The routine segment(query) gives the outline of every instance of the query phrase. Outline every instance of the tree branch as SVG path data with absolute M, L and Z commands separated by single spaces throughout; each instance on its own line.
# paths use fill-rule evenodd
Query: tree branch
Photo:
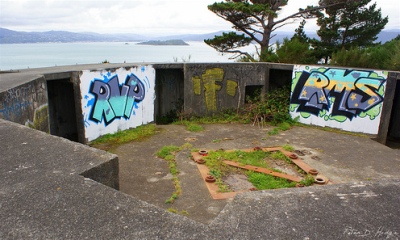
M 249 54 L 250 53 L 239 51 L 241 50 L 228 50 L 223 53 L 226 53 L 239 54 L 236 56 L 231 57 L 228 59 L 235 59 L 243 55 L 244 55 L 249 58 L 252 62 L 257 62 L 254 58 L 254 57 Z
M 334 6 L 345 3 L 347 1 L 345 0 L 339 2 L 327 5 L 316 7 L 314 7 L 300 11 L 284 18 L 280 20 L 274 22 L 273 25 L 274 26 L 281 23 L 286 21 L 289 19 L 293 18 L 297 18 L 301 17 L 301 15 L 305 14 L 318 10 Z

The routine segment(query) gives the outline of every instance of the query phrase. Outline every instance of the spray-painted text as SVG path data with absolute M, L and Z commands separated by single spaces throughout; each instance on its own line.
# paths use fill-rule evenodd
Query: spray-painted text
M 132 114 L 133 107 L 137 107 L 136 104 L 142 101 L 145 96 L 145 88 L 143 83 L 133 74 L 129 74 L 126 78 L 125 83 L 120 86 L 117 74 L 111 78 L 107 82 L 100 80 L 94 80 L 90 86 L 90 91 L 95 97 L 95 101 L 89 119 L 96 122 L 101 122 L 104 117 L 106 126 L 116 118 L 121 118 L 129 119 Z

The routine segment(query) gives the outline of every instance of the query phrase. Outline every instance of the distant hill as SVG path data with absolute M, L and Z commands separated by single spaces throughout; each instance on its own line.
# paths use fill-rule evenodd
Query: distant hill
M 175 39 L 177 40 L 168 40 L 162 41 L 158 40 L 154 40 L 143 42 L 138 43 L 136 44 L 143 45 L 189 45 L 189 44 L 179 39 Z
M 172 39 L 179 39 L 183 41 L 205 41 L 203 40 L 212 38 L 216 35 L 221 35 L 223 31 L 204 34 L 188 34 L 165 36 L 155 37 L 151 37 L 143 35 L 130 33 L 120 34 L 103 34 L 88 32 L 77 33 L 65 31 L 30 32 L 16 31 L 4 28 L 0 28 L 0 44 L 13 43 L 30 43 L 53 42 L 140 42 L 152 40 L 166 41 Z M 381 42 L 384 43 L 394 38 L 400 34 L 400 30 L 383 30 L 378 36 L 377 42 Z M 293 36 L 294 32 L 273 32 L 277 35 L 271 39 L 271 44 L 277 41 L 282 42 L 285 37 L 289 38 Z M 312 38 L 318 38 L 315 32 L 310 32 L 306 34 Z
M 181 39 L 185 41 L 204 41 L 204 39 L 207 39 L 214 38 L 215 35 L 220 35 L 224 32 L 222 31 L 217 31 L 219 32 L 215 32 L 203 34 L 186 34 L 167 36 L 163 36 L 154 38 L 154 39 L 159 40 L 177 39 Z
M 7 43 L 31 43 L 54 42 L 92 42 L 123 41 L 141 41 L 146 39 L 146 37 L 136 34 L 109 34 L 87 33 L 78 33 L 63 31 L 32 32 L 15 31 L 3 28 L 0 28 L 0 43 L 4 44 Z

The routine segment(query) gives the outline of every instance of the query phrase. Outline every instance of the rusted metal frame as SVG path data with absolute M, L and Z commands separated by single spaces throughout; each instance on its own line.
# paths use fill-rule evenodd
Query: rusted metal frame
M 202 158 L 208 154 L 208 150 L 200 150 L 202 151 L 192 153 L 192 157 L 196 164 L 203 179 L 213 199 L 217 200 L 220 199 L 225 199 L 234 197 L 237 193 L 248 192 L 245 190 L 236 192 L 232 192 L 222 193 L 218 192 L 219 188 L 214 182 L 209 182 L 209 171 L 208 167 L 204 165 L 205 160 Z M 319 174 L 317 170 L 314 169 L 309 166 L 296 155 L 291 152 L 287 151 L 281 147 L 266 147 L 264 148 L 256 147 L 252 149 L 241 149 L 240 151 L 246 152 L 259 151 L 259 150 L 271 152 L 279 151 L 291 159 L 293 163 L 307 173 L 312 174 L 317 184 L 328 184 L 329 179 L 324 176 Z M 241 165 L 236 162 L 225 160 L 223 162 L 228 165 L 237 167 L 258 172 L 270 175 L 277 177 L 283 178 L 299 183 L 302 179 L 296 176 L 291 175 L 277 172 L 264 168 L 248 165 Z M 224 150 L 228 152 L 238 151 L 236 150 Z

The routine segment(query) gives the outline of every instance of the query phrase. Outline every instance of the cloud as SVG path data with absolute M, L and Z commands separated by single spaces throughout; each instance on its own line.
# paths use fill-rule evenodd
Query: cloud
M 223 20 L 219 18 L 207 9 L 207 5 L 215 2 L 208 0 L 193 0 L 189 1 L 177 0 L 154 0 L 150 1 L 126 0 L 113 1 L 107 0 L 7 0 L 1 0 L 1 14 L 0 18 L 1 26 L 17 30 L 35 31 L 56 30 L 81 31 L 91 31 L 105 33 L 126 32 L 165 33 L 172 31 L 179 33 L 202 33 L 230 28 L 230 25 Z
M 0 0 L 1 5 L 0 26 L 21 31 L 38 31 L 61 30 L 80 32 L 119 33 L 129 33 L 162 35 L 192 33 L 207 33 L 222 30 L 230 31 L 232 25 L 217 16 L 207 9 L 207 5 L 219 1 L 211 0 L 121 0 L 116 1 L 112 0 Z M 397 0 L 377 0 L 377 4 L 382 10 L 383 16 L 389 15 L 390 21 L 387 27 L 400 29 L 400 12 L 392 6 L 398 6 Z M 279 16 L 290 14 L 307 5 L 317 4 L 318 0 L 309 0 L 299 1 L 291 0 L 283 9 Z M 283 30 L 292 31 L 297 28 L 298 22 L 281 28 Z M 317 28 L 311 21 L 306 26 L 306 30 Z

